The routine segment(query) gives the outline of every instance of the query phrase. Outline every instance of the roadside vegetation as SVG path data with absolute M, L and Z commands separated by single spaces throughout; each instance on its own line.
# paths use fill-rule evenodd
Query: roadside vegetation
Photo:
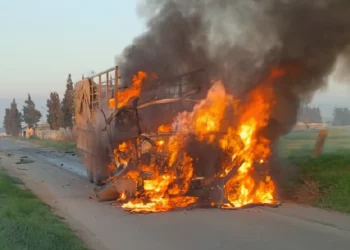
M 54 250 L 86 250 L 83 244 L 64 223 L 60 218 L 54 215 L 48 206 L 44 204 L 28 190 L 19 186 L 23 186 L 19 180 L 11 178 L 2 170 L 0 165 L 0 250 L 45 250 L 49 249 Z
M 39 139 L 34 137 L 30 138 L 16 137 L 11 137 L 12 139 L 31 143 L 38 146 L 45 148 L 49 148 L 62 152 L 76 153 L 77 152 L 77 148 L 76 143 L 75 141 L 53 140 L 49 139 Z
M 76 143 L 73 141 L 64 141 L 45 139 L 37 139 L 34 138 L 30 139 L 25 139 L 25 141 L 27 141 L 39 146 L 46 148 L 51 148 L 59 151 L 66 152 L 75 152 L 76 150 Z
M 281 140 L 281 153 L 285 167 L 295 169 L 295 175 L 289 178 L 288 186 L 286 184 L 287 193 L 289 193 L 298 201 L 318 206 L 323 208 L 336 210 L 344 212 L 350 213 L 350 131 L 342 130 L 330 130 L 325 146 L 323 155 L 316 159 L 311 158 L 314 145 L 318 132 L 316 131 L 295 131 L 285 137 Z

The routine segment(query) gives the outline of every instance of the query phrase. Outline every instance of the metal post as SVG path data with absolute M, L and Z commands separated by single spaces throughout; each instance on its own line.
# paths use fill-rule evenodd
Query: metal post
M 107 107 L 109 107 L 109 98 L 110 100 L 109 91 L 109 72 L 106 72 L 106 95 Z
M 115 105 L 115 109 L 117 109 L 118 105 L 118 95 L 119 79 L 119 68 L 117 65 L 115 68 L 115 80 L 114 95 Z
M 119 68 L 117 65 L 115 68 L 114 77 L 115 77 L 114 84 L 115 82 L 114 91 L 115 108 L 114 106 L 115 110 L 117 110 L 118 106 L 118 94 L 119 88 L 118 90 L 119 84 Z M 115 125 L 114 129 L 114 133 L 117 133 L 116 129 L 117 127 L 117 123 L 118 123 L 116 118 L 113 119 L 115 119 L 114 123 Z M 116 134 L 115 135 L 116 137 Z
M 98 93 L 99 107 L 99 109 L 103 108 L 101 106 L 102 94 L 101 96 L 102 90 L 102 82 L 101 75 L 99 75 L 99 80 Z

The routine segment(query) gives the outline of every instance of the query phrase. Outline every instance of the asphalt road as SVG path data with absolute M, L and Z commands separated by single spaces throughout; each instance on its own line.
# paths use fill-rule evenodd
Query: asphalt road
M 92 187 L 86 180 L 75 173 L 68 172 L 69 168 L 63 169 L 58 168 L 38 157 L 35 163 L 20 166 L 22 170 L 16 169 L 15 159 L 21 155 L 30 153 L 33 158 L 38 151 L 31 146 L 5 139 L 0 139 L 0 152 L 2 151 L 3 164 L 12 173 L 23 179 L 27 186 L 42 199 L 57 210 L 69 223 L 92 249 L 155 250 L 193 250 L 211 250 L 215 249 L 228 250 L 266 250 L 295 250 L 345 250 L 350 249 L 350 216 L 334 212 L 292 204 L 284 204 L 279 208 L 259 208 L 231 211 L 225 211 L 214 209 L 204 209 L 163 213 L 147 215 L 133 215 L 105 203 L 99 203 L 94 200 L 89 199 Z M 4 152 L 12 152 L 14 156 L 8 157 Z M 22 166 L 28 168 L 24 172 Z M 71 165 L 75 165 L 74 160 Z

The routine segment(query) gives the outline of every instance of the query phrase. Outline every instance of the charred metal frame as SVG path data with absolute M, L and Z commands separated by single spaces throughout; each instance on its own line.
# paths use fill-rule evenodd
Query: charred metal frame
M 107 132 L 109 140 L 108 149 L 111 160 L 114 158 L 114 146 L 115 142 L 112 141 L 113 136 L 112 135 L 113 128 L 111 126 L 114 119 L 114 126 L 117 127 L 118 125 L 116 118 L 124 112 L 129 112 L 134 114 L 136 118 L 137 136 L 129 139 L 133 142 L 137 158 L 136 161 L 136 165 L 139 165 L 140 161 L 139 157 L 140 153 L 139 150 L 142 144 L 146 141 L 150 143 L 154 147 L 156 146 L 155 142 L 150 137 L 159 136 L 159 134 L 155 133 L 151 135 L 143 133 L 140 122 L 139 110 L 145 108 L 155 105 L 174 103 L 183 101 L 192 102 L 197 102 L 189 98 L 200 91 L 199 86 L 185 93 L 182 92 L 184 84 L 180 82 L 182 80 L 186 77 L 203 72 L 203 69 L 192 71 L 181 75 L 147 81 L 148 85 L 153 84 L 144 91 L 147 91 L 159 88 L 160 86 L 179 87 L 180 91 L 178 98 L 158 99 L 154 98 L 147 102 L 140 105 L 138 103 L 140 98 L 135 98 L 131 105 L 118 108 L 118 91 L 122 91 L 127 88 L 119 88 L 119 81 L 122 77 L 119 77 L 119 67 L 116 66 L 87 78 L 89 81 L 91 89 L 91 113 L 95 112 L 95 108 L 98 104 L 98 108 L 102 113 L 105 120 L 105 126 L 103 130 Z M 115 103 L 114 111 L 108 118 L 106 115 L 102 107 L 109 107 L 109 99 L 114 97 Z M 102 83 L 106 83 L 106 104 L 102 104 Z M 97 95 L 95 90 L 96 86 L 93 79 L 98 77 Z M 114 71 L 114 78 L 108 78 Z M 110 87 L 114 86 L 112 93 L 110 93 Z M 179 82 L 177 85 L 173 84 L 175 80 Z M 125 171 L 122 171 L 116 175 L 119 176 Z M 102 80 L 104 75 L 105 81 Z M 130 168 L 126 171 L 132 170 Z M 171 136 L 169 132 L 168 136 Z M 114 80 L 114 85 L 112 84 Z
M 120 80 L 119 73 L 119 67 L 115 66 L 99 73 L 93 75 L 89 77 L 82 77 L 82 80 L 87 79 L 88 79 L 90 83 L 91 93 L 92 106 L 94 106 L 94 104 L 98 104 L 99 110 L 102 108 L 101 98 L 102 96 L 102 88 L 103 84 L 106 84 L 106 96 L 108 96 L 110 91 L 110 87 L 114 87 L 112 90 L 111 94 L 114 93 L 114 97 L 116 101 L 115 104 L 115 108 L 117 108 L 117 100 L 118 94 L 119 78 Z M 98 81 L 97 94 L 94 88 L 96 87 L 93 80 L 98 77 Z M 106 98 L 107 102 L 106 105 L 109 106 L 109 98 Z M 104 81 L 103 79 L 103 75 L 105 79 Z M 111 76 L 114 75 L 114 78 Z M 91 111 L 93 112 L 93 108 Z M 114 81 L 114 86 L 113 84 Z

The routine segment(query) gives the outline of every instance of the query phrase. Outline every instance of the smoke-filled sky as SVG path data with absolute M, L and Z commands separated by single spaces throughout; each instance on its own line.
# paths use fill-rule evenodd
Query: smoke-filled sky
M 99 1 L 87 0 L 67 1 L 69 0 L 55 1 L 35 0 L 31 1 L 19 0 L 6 1 L 0 0 L 0 24 L 1 28 L 0 51 L 0 121 L 2 125 L 3 111 L 13 97 L 17 97 L 21 103 L 29 91 L 41 110 L 45 111 L 45 101 L 51 91 L 64 92 L 66 78 L 70 72 L 74 80 L 78 80 L 83 73 L 88 74 L 91 70 L 98 71 L 114 66 L 114 57 L 122 54 L 124 48 L 131 44 L 133 39 L 145 31 L 145 17 L 151 17 L 160 5 L 157 0 L 152 0 L 152 5 L 147 5 L 155 9 L 137 9 L 137 0 L 103 0 Z M 241 40 L 234 36 L 240 36 L 244 29 L 240 30 L 235 29 L 240 25 L 246 29 L 254 29 L 255 21 L 261 18 L 261 22 L 273 21 L 273 19 L 268 20 L 256 10 L 256 20 L 252 20 L 249 15 L 252 9 L 249 5 L 236 8 L 237 12 L 234 26 L 228 22 L 224 27 L 212 26 L 223 35 L 216 40 L 218 44 L 226 39 L 228 32 L 232 31 L 231 38 L 243 44 L 247 42 L 253 46 L 259 45 L 259 52 L 269 49 L 268 44 L 259 42 L 259 35 L 243 36 Z M 329 117 L 334 106 L 345 106 L 350 107 L 349 95 L 350 89 L 346 78 L 335 75 L 331 79 L 328 89 L 324 88 L 314 99 L 313 105 L 321 107 L 324 116 Z M 225 12 L 217 12 L 212 18 L 218 19 L 231 17 L 230 8 Z M 170 39 L 173 32 L 172 27 L 161 27 Z M 266 26 L 265 34 L 271 34 L 270 40 L 274 40 L 273 34 L 270 30 L 271 26 Z M 183 32 L 189 32 L 197 27 L 195 26 L 184 26 Z M 242 1 L 234 0 L 232 1 L 216 1 L 219 2 L 244 2 Z M 195 1 L 173 1 L 186 3 Z M 312 30 L 308 32 L 321 32 L 323 31 Z M 340 66 L 339 72 L 345 72 Z M 208 0 L 198 2 L 214 2 Z M 136 14 L 141 13 L 142 19 Z M 330 2 L 324 0 L 316 2 Z M 188 8 L 187 13 L 192 12 Z M 290 25 L 286 21 L 285 25 Z M 178 41 L 182 40 L 174 37 Z

